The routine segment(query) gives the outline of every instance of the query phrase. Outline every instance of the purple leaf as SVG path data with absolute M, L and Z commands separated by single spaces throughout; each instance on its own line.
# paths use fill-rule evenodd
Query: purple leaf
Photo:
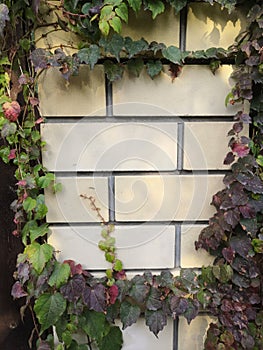
M 35 14 L 37 14 L 39 9 L 40 1 L 41 0 L 33 0 L 32 3 L 32 8 Z
M 29 276 L 30 268 L 29 270 L 29 265 L 26 261 L 26 263 L 20 263 L 18 266 L 17 271 L 17 275 L 18 279 L 20 279 L 23 285 L 28 279 L 29 281 Z
M 244 206 L 239 206 L 239 209 L 243 217 L 247 219 L 252 218 L 254 218 L 256 214 L 254 208 L 253 208 L 248 205 L 242 205 Z
M 63 285 L 60 289 L 61 294 L 63 295 L 65 299 L 69 300 L 71 302 L 75 302 L 82 294 L 84 290 L 85 286 L 85 280 L 83 276 L 81 275 L 75 275 L 67 284 Z
M 229 210 L 224 213 L 224 217 L 227 223 L 233 228 L 238 224 L 240 219 L 240 215 L 238 211 L 236 210 Z
M 45 341 L 41 341 L 39 347 L 38 345 L 37 350 L 51 350 L 51 348 L 49 344 Z
M 243 129 L 243 123 L 241 122 L 236 122 L 235 124 L 234 122 L 233 129 L 235 132 L 236 133 L 240 133 Z
M 223 248 L 222 252 L 223 256 L 226 260 L 227 262 L 232 263 L 233 260 L 235 256 L 235 254 L 234 250 L 230 247 L 225 248 L 227 247 Z
M 184 313 L 184 317 L 185 317 L 188 323 L 189 324 L 197 315 L 199 311 L 199 302 L 196 300 L 192 300 L 188 299 L 188 306 L 186 312 Z
M 16 299 L 21 298 L 27 296 L 28 294 L 29 293 L 25 292 L 20 282 L 18 280 L 12 287 L 11 294 L 15 300 Z
M 99 312 L 104 312 L 106 308 L 106 304 L 105 291 L 106 293 L 105 287 L 101 284 L 97 284 L 92 290 L 91 288 L 90 297 L 90 309 Z
M 133 324 L 137 321 L 140 315 L 141 311 L 139 306 L 137 305 L 133 305 L 126 301 L 122 303 L 120 307 L 120 315 L 121 321 L 123 324 L 123 329 L 124 329 Z
M 235 159 L 235 157 L 233 153 L 233 152 L 228 152 L 224 160 L 223 164 L 227 165 L 231 164 Z
M 149 328 L 151 332 L 153 332 L 156 337 L 157 337 L 158 333 L 162 330 L 167 323 L 167 317 L 165 313 L 161 310 L 154 311 L 146 310 L 145 314 L 146 324 Z
M 50 55 L 48 52 L 43 49 L 39 48 L 37 48 L 31 53 L 30 58 L 34 67 L 35 67 L 35 71 L 49 67 L 48 66 L 48 62 Z
M 187 299 L 173 295 L 170 299 L 169 303 L 170 305 L 171 312 L 173 313 L 173 316 L 179 316 L 183 314 L 186 310 L 188 306 L 188 302 Z

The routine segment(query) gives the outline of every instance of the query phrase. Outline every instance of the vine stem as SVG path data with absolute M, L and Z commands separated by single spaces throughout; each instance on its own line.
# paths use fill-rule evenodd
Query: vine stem
M 98 217 L 102 223 L 102 224 L 106 226 L 107 224 L 106 220 L 104 218 L 101 213 L 101 209 L 100 208 L 96 206 L 95 199 L 93 196 L 88 196 L 84 194 L 80 194 L 80 197 L 86 199 L 88 199 L 90 202 L 91 208 L 96 212 Z
M 38 328 L 38 327 L 35 316 L 34 312 L 32 308 L 32 306 L 33 305 L 29 304 L 29 308 L 31 313 L 34 326 L 34 328 L 36 332 L 39 339 L 41 338 L 40 335 Z

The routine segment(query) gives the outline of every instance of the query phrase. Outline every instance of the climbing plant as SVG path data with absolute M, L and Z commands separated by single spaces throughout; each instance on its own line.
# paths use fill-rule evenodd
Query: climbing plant
M 129 37 L 122 37 L 122 24 L 128 22 L 130 12 L 149 11 L 154 19 L 171 6 L 177 14 L 187 6 L 188 0 L 156 0 L 60 1 L 20 0 L 16 1 L 5 1 L 0 4 L 0 38 L 2 47 L 0 73 L 0 130 L 4 144 L 0 149 L 0 156 L 5 163 L 16 165 L 15 176 L 17 180 L 17 198 L 12 204 L 16 228 L 12 233 L 25 244 L 25 249 L 18 257 L 12 294 L 14 298 L 22 298 L 25 302 L 22 312 L 28 307 L 31 311 L 35 326 L 32 334 L 31 343 L 36 335 L 36 345 L 38 350 L 86 349 L 115 350 L 122 348 L 122 333 L 115 320 L 120 319 L 123 330 L 143 316 L 148 327 L 156 336 L 165 327 L 168 317 L 184 316 L 189 324 L 202 309 L 217 317 L 217 322 L 211 324 L 204 345 L 205 349 L 263 349 L 262 272 L 263 238 L 262 233 L 263 185 L 262 117 L 263 51 L 263 6 L 260 0 L 206 0 L 211 6 L 216 2 L 231 12 L 241 7 L 247 14 L 247 29 L 239 35 L 234 45 L 227 50 L 216 48 L 192 52 L 155 42 L 149 43 L 144 39 L 134 41 Z M 41 150 L 44 145 L 39 130 L 39 124 L 45 122 L 38 111 L 37 81 L 40 74 L 51 66 L 58 67 L 65 79 L 70 80 L 71 75 L 77 74 L 80 64 L 88 64 L 92 70 L 97 63 L 103 64 L 107 77 L 111 82 L 121 78 L 124 70 L 128 69 L 129 73 L 138 77 L 144 66 L 152 79 L 161 72 L 165 63 L 170 65 L 171 80 L 176 79 L 184 64 L 194 61 L 208 62 L 214 74 L 222 62 L 231 62 L 236 67 L 232 76 L 236 83 L 226 99 L 226 103 L 240 103 L 242 109 L 235 115 L 229 144 L 230 150 L 225 159 L 225 164 L 233 164 L 224 179 L 225 188 L 213 196 L 212 204 L 216 207 L 216 212 L 200 235 L 195 248 L 204 248 L 216 257 L 214 263 L 197 272 L 187 269 L 181 269 L 180 276 L 174 276 L 167 270 L 156 276 L 149 271 L 128 280 L 116 250 L 113 225 L 105 221 L 93 197 L 80 196 L 88 200 L 102 222 L 102 237 L 99 245 L 111 267 L 98 279 L 76 262 L 70 260 L 62 262 L 57 262 L 55 249 L 45 240 L 50 228 L 44 220 L 48 209 L 45 204 L 43 190 L 51 186 L 55 192 L 63 189 L 56 183 L 54 174 L 45 169 L 41 162 Z M 39 27 L 48 27 L 50 32 L 59 30 L 72 31 L 78 35 L 78 42 L 73 55 L 67 55 L 63 47 L 46 49 L 34 47 L 35 39 L 33 33 Z M 240 135 L 245 123 L 251 125 L 251 138 Z M 55 346 L 53 334 L 49 329 L 54 326 L 58 340 Z

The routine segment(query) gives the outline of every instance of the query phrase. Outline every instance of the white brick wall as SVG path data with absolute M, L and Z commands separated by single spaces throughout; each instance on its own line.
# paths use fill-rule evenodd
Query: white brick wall
M 229 77 L 233 67 L 229 65 L 222 65 L 214 76 L 206 65 L 185 65 L 180 76 L 171 82 L 167 66 L 157 79 L 151 80 L 144 71 L 138 80 L 125 73 L 123 79 L 112 84 L 112 116 L 107 114 L 104 68 L 100 65 L 92 71 L 82 66 L 79 77 L 73 77 L 68 85 L 56 69 L 50 69 L 40 78 L 39 89 L 41 111 L 48 121 L 41 127 L 42 137 L 47 143 L 42 155 L 45 167 L 57 174 L 57 180 L 63 184 L 63 191 L 54 195 L 50 190 L 46 190 L 46 200 L 49 210 L 47 218 L 51 225 L 49 240 L 59 251 L 58 259 L 74 259 L 96 273 L 108 267 L 103 254 L 97 247 L 101 229 L 95 212 L 91 209 L 89 201 L 80 197 L 81 194 L 94 197 L 104 219 L 114 221 L 118 255 L 131 276 L 140 270 L 149 269 L 157 271 L 168 268 L 177 273 L 183 268 L 199 268 L 212 262 L 213 258 L 203 251 L 195 251 L 194 242 L 207 221 L 214 213 L 214 209 L 210 204 L 212 195 L 223 187 L 222 180 L 227 167 L 222 164 L 227 150 L 227 133 L 232 124 L 232 117 L 240 106 L 225 106 L 224 101 L 233 83 Z M 233 43 L 235 37 L 244 26 L 243 16 L 235 13 L 230 16 L 217 5 L 201 4 L 190 4 L 185 44 L 187 50 L 207 49 L 212 46 L 226 48 Z M 157 339 L 147 331 L 142 320 L 124 331 L 124 350 L 201 350 L 204 336 L 211 318 L 199 315 L 189 326 L 184 319 L 179 319 L 178 324 L 171 321 Z M 170 12 L 157 18 L 156 26 L 148 15 L 143 18 L 131 15 L 130 26 L 124 25 L 123 33 L 136 40 L 142 37 L 149 41 L 155 40 L 170 45 L 179 45 L 179 17 Z M 39 40 L 40 45 L 51 45 L 61 39 L 60 34 Z M 70 36 L 64 39 L 66 44 L 73 40 Z

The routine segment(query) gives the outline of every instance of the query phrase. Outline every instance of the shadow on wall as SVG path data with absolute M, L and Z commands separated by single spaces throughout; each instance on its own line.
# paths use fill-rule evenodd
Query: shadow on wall
M 22 246 L 20 240 L 11 235 L 14 229 L 13 218 L 13 214 L 10 208 L 10 204 L 15 198 L 15 181 L 12 168 L 0 162 L 0 206 L 1 210 L 0 221 L 0 350 L 30 350 L 27 343 L 33 326 L 29 316 L 26 316 L 23 323 L 20 321 L 19 306 L 11 297 L 11 289 L 13 282 L 13 273 L 15 269 L 17 254 L 22 251 Z

